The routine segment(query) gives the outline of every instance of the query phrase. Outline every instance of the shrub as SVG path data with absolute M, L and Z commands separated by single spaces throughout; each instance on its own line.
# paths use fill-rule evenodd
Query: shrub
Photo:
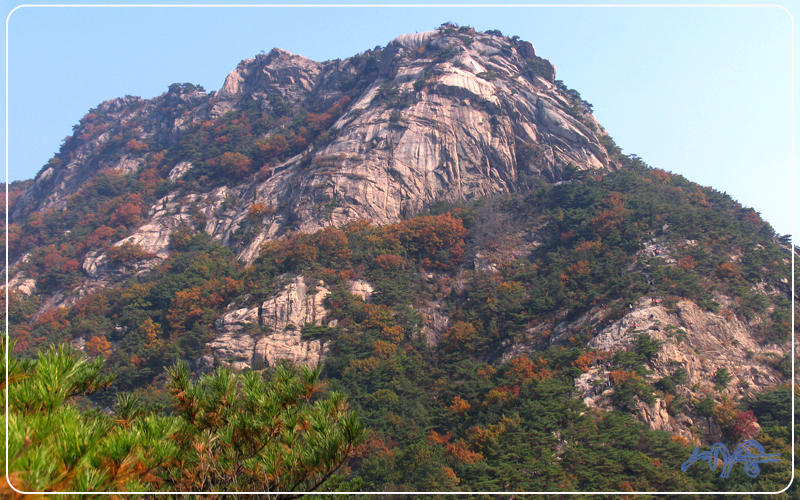
M 240 153 L 234 152 L 227 152 L 217 159 L 217 163 L 222 170 L 224 174 L 235 180 L 242 180 L 250 173 L 250 169 L 252 162 L 250 158 Z
M 611 372 L 614 385 L 614 392 L 612 396 L 612 402 L 618 409 L 633 412 L 636 408 L 636 398 L 651 406 L 655 401 L 652 391 L 652 387 L 637 375 L 631 372 Z
M 715 384 L 715 389 L 718 391 L 724 390 L 729 384 L 732 379 L 732 377 L 726 368 L 723 367 L 718 369 L 715 374 L 713 380 Z
M 402 271 L 405 269 L 405 263 L 402 257 L 398 255 L 388 254 L 384 254 L 376 257 L 375 262 L 379 267 L 385 271 L 393 272 Z
M 707 396 L 701 400 L 696 400 L 694 403 L 695 410 L 697 414 L 701 416 L 708 417 L 714 415 L 715 408 L 717 405 L 712 396 Z
M 263 203 L 255 203 L 249 207 L 247 217 L 249 221 L 254 222 L 260 221 L 263 217 L 274 214 L 276 210 L 274 206 Z
M 664 377 L 656 383 L 656 387 L 664 391 L 669 393 L 674 391 L 677 385 L 685 383 L 687 379 L 687 374 L 686 370 L 681 366 L 676 372 L 669 376 Z
M 661 349 L 662 342 L 652 339 L 649 334 L 643 333 L 638 337 L 635 351 L 649 360 Z
M 122 245 L 111 247 L 106 253 L 108 261 L 112 266 L 129 265 L 144 259 L 151 258 L 155 256 L 153 253 L 148 252 L 140 245 L 126 240 Z

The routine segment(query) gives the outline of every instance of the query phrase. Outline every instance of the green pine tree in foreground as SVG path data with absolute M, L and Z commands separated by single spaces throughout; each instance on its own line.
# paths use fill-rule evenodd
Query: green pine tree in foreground
M 112 379 L 102 376 L 103 359 L 89 360 L 66 345 L 39 354 L 38 360 L 9 360 L 9 395 L 9 475 L 1 482 L 0 495 L 15 496 L 7 481 L 20 490 L 35 492 L 72 491 L 80 492 L 129 491 L 218 491 L 307 492 L 345 486 L 333 475 L 362 439 L 362 426 L 342 395 L 336 392 L 320 398 L 320 370 L 289 365 L 276 367 L 267 378 L 256 372 L 236 374 L 224 368 L 191 382 L 187 364 L 180 363 L 169 369 L 169 391 L 174 400 L 171 416 L 140 406 L 134 394 L 119 394 L 116 410 L 111 416 L 97 409 L 80 409 L 75 398 L 108 386 Z

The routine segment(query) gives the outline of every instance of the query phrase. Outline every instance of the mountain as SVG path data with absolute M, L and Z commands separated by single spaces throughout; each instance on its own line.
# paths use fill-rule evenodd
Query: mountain
M 765 465 L 761 480 L 751 480 L 738 468 L 728 482 L 696 464 L 687 474 L 679 470 L 694 446 L 756 438 L 772 453 L 788 453 L 792 247 L 752 210 L 723 194 L 622 154 L 579 93 L 555 78 L 555 67 L 524 40 L 447 23 L 430 32 L 406 35 L 347 59 L 319 63 L 279 49 L 242 61 L 216 93 L 185 82 L 150 100 L 130 96 L 105 102 L 90 111 L 35 179 L 9 185 L 10 328 L 20 358 L 65 341 L 104 364 L 116 380 L 110 391 L 80 401 L 117 413 L 112 394 L 133 390 L 143 402 L 168 405 L 166 368 L 182 360 L 197 374 L 220 370 L 273 372 L 284 362 L 320 365 L 330 387 L 345 394 L 367 429 L 365 441 L 351 456 L 342 477 L 368 491 L 645 491 L 778 490 L 788 482 L 789 464 Z
M 108 168 L 130 173 L 154 163 L 152 154 L 166 150 L 167 179 L 178 184 L 199 183 L 183 191 L 202 192 L 208 199 L 196 201 L 198 211 L 206 216 L 205 231 L 227 244 L 246 221 L 249 207 L 262 202 L 272 212 L 252 240 L 237 248 L 239 257 L 251 262 L 263 242 L 292 230 L 311 231 L 365 217 L 382 225 L 419 212 L 436 200 L 468 200 L 487 195 L 525 190 L 534 176 L 557 179 L 561 168 L 571 163 L 580 169 L 615 169 L 603 144 L 602 131 L 579 96 L 554 84 L 554 67 L 536 55 L 530 42 L 510 42 L 497 36 L 455 30 L 454 34 L 436 31 L 400 36 L 382 50 L 371 50 L 350 59 L 319 63 L 278 49 L 241 62 L 219 92 L 208 94 L 193 86 L 172 86 L 169 92 L 150 101 L 129 97 L 105 102 L 87 115 L 61 150 L 16 203 L 11 219 L 19 222 L 28 212 L 67 207 L 69 197 L 97 172 Z M 179 214 L 149 213 L 150 226 L 133 234 L 133 240 L 155 253 L 164 249 L 167 235 L 181 220 Z M 222 202 L 231 195 L 238 201 L 220 211 Z

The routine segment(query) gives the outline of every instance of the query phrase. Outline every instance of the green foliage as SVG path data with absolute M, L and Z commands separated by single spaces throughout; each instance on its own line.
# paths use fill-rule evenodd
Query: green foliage
M 375 491 L 552 489 L 624 491 L 721 489 L 708 471 L 677 472 L 691 450 L 634 422 L 628 413 L 654 400 L 647 367 L 662 345 L 646 333 L 628 331 L 634 346 L 611 357 L 615 412 L 592 412 L 574 394 L 574 378 L 590 358 L 585 345 L 602 325 L 590 325 L 565 337 L 551 338 L 555 325 L 605 305 L 603 323 L 617 320 L 642 298 L 660 297 L 669 308 L 683 297 L 711 310 L 719 309 L 713 294 L 729 294 L 738 298 L 724 315 L 756 319 L 765 342 L 788 339 L 791 315 L 788 290 L 781 281 L 790 271 L 767 223 L 726 196 L 621 155 L 609 137 L 602 138 L 622 170 L 602 176 L 565 165 L 550 173 L 557 186 L 532 178 L 527 195 L 431 206 L 428 214 L 380 227 L 363 220 L 311 234 L 296 233 L 266 244 L 251 267 L 238 262 L 232 251 L 186 224 L 170 235 L 171 258 L 121 286 L 94 292 L 69 309 L 51 311 L 33 321 L 38 298 L 11 297 L 9 321 L 24 357 L 46 343 L 75 338 L 106 337 L 113 348 L 98 353 L 93 363 L 107 355 L 106 373 L 117 375 L 117 386 L 91 396 L 94 403 L 113 408 L 115 389 L 136 390 L 142 400 L 166 403 L 158 385 L 165 366 L 206 354 L 216 321 L 228 307 L 258 307 L 297 274 L 332 291 L 325 302 L 338 326 L 296 325 L 302 339 L 321 339 L 330 350 L 324 368 L 329 386 L 345 395 L 369 431 L 341 478 L 331 472 L 343 455 L 313 435 L 315 419 L 322 419 L 335 435 L 343 436 L 342 421 L 317 408 L 318 399 L 299 396 L 286 414 L 269 421 L 250 409 L 276 395 L 274 384 L 309 388 L 304 374 L 258 362 L 252 366 L 271 377 L 266 388 L 255 371 L 237 376 L 225 370 L 190 383 L 184 367 L 171 370 L 181 453 L 163 468 L 150 469 L 167 487 L 220 485 L 243 489 L 296 483 L 298 493 L 325 479 L 325 490 L 359 485 Z M 122 201 L 144 186 L 143 208 L 159 190 L 175 188 L 163 179 L 183 153 L 197 161 L 181 186 L 239 182 L 259 174 L 261 165 L 278 162 L 322 139 L 345 105 L 310 101 L 294 106 L 274 95 L 260 107 L 249 107 L 209 123 L 197 123 L 169 149 L 133 144 L 153 171 L 138 178 L 104 174 L 87 188 L 102 201 L 79 198 L 71 201 L 84 218 L 92 209 L 103 216 L 86 222 L 57 211 L 30 218 L 17 233 L 16 249 L 37 247 L 29 269 L 46 292 L 76 285 L 81 279 L 78 263 L 88 249 L 102 249 L 124 237 L 143 211 Z M 772 448 L 786 452 L 788 410 L 775 393 L 747 402 Z M 98 436 L 123 424 L 153 417 L 128 396 L 120 396 L 114 417 L 89 412 L 70 414 Z M 513 256 L 520 235 L 536 234 L 539 240 L 527 256 L 502 260 L 491 273 L 474 270 L 461 257 L 474 251 Z M 749 410 L 716 412 L 712 397 L 693 403 L 697 415 L 724 418 L 729 437 L 744 435 Z M 326 69 L 346 93 L 364 87 L 363 75 L 377 74 L 378 51 L 357 57 L 357 79 Z M 686 371 L 681 367 L 654 383 L 666 396 L 668 412 L 678 414 L 686 406 L 676 387 L 686 382 Z M 543 350 L 499 363 L 496 358 L 513 342 L 525 342 Z M 378 93 L 397 116 L 410 98 L 389 85 Z M 542 153 L 535 144 L 515 144 L 520 164 L 537 165 Z M 349 292 L 353 280 L 366 280 L 374 289 L 367 302 Z M 245 242 L 266 212 L 258 208 L 236 237 Z M 672 260 L 640 250 L 655 238 L 672 252 Z M 109 478 L 87 466 L 80 482 L 98 486 Z M 293 450 L 294 472 L 273 453 L 278 447 Z M 666 336 L 685 341 L 686 332 L 668 324 Z M 776 485 L 786 470 L 763 468 Z M 55 412 L 62 396 L 40 396 Z M 791 363 L 779 356 L 772 364 L 785 372 Z M 744 492 L 755 484 L 740 477 L 736 483 Z M 36 484 L 53 484 L 54 476 L 41 477 Z M 446 328 L 429 328 L 446 317 Z M 587 107 L 575 100 L 580 117 Z M 179 465 L 188 475 L 174 475 Z M 242 436 L 257 436 L 251 445 Z
M 554 82 L 555 69 L 551 63 L 545 59 L 535 56 L 532 58 L 526 59 L 525 64 L 529 76 L 534 77 L 541 77 L 551 82 Z
M 40 354 L 36 361 L 21 361 L 11 358 L 9 368 L 9 411 L 7 415 L 9 424 L 9 480 L 16 488 L 29 491 L 145 491 L 152 489 L 150 471 L 176 456 L 178 449 L 169 438 L 179 429 L 174 419 L 142 413 L 134 422 L 128 401 L 121 400 L 122 413 L 115 419 L 98 411 L 80 411 L 73 400 L 107 386 L 112 380 L 100 374 L 103 365 L 100 359 L 89 361 L 63 345 Z
M 320 370 L 306 367 L 296 368 L 285 365 L 277 366 L 267 380 L 254 371 L 237 376 L 223 367 L 193 383 L 186 363 L 180 363 L 169 371 L 169 390 L 175 399 L 175 412 L 182 424 L 176 440 L 184 448 L 179 462 L 165 471 L 168 482 L 182 491 L 314 491 L 322 487 L 354 450 L 360 441 L 363 429 L 355 414 L 349 411 L 346 401 L 341 394 L 331 392 L 325 400 L 314 397 L 320 387 Z
M 637 399 L 651 406 L 655 403 L 655 397 L 653 394 L 652 387 L 644 380 L 635 375 L 624 378 L 614 385 L 614 392 L 612 396 L 612 401 L 616 408 L 629 412 L 635 412 Z
M 662 345 L 662 342 L 651 338 L 649 334 L 643 332 L 637 339 L 635 349 L 636 353 L 650 360 L 651 360 L 654 355 L 658 353 Z
M 579 113 L 576 107 L 582 108 L 591 113 L 593 106 L 589 103 L 581 98 L 581 96 L 579 92 L 573 89 L 568 88 L 561 80 L 556 80 L 555 84 L 558 90 L 573 104 L 573 108 L 568 108 L 567 111 L 571 114 L 577 114 Z
M 769 427 L 774 426 L 786 426 L 790 424 L 791 420 L 791 403 L 792 399 L 791 388 L 788 386 L 783 386 L 763 393 L 751 396 L 745 400 L 746 407 L 753 411 L 761 425 Z
M 385 105 L 387 108 L 399 110 L 407 107 L 412 103 L 413 95 L 412 93 L 401 91 L 395 84 L 391 83 L 380 86 L 374 100 L 374 102 Z
M 460 48 L 457 46 L 452 46 L 439 50 L 435 53 L 434 60 L 435 63 L 443 63 L 451 60 L 460 52 Z
M 13 358 L 9 368 L 9 418 L 10 482 L 23 491 L 271 491 L 302 492 L 328 489 L 328 482 L 359 443 L 364 429 L 342 395 L 334 392 L 320 399 L 320 369 L 279 366 L 265 379 L 255 371 L 236 376 L 224 368 L 193 383 L 185 362 L 169 369 L 169 389 L 174 403 L 172 416 L 160 416 L 139 404 L 137 395 L 118 394 L 115 414 L 81 409 L 71 401 L 108 385 L 111 379 L 100 376 L 103 362 L 98 358 L 90 362 L 65 346 L 40 355 L 37 361 L 19 362 Z M 341 479 L 332 483 L 341 487 Z
M 656 387 L 661 390 L 668 393 L 673 393 L 678 385 L 684 384 L 687 380 L 687 371 L 681 366 L 671 375 L 663 377 L 656 383 Z
M 182 84 L 178 83 L 174 83 L 168 86 L 168 93 L 191 93 L 197 91 L 202 92 L 206 92 L 202 85 L 195 85 L 191 83 L 184 83 Z
M 337 330 L 333 328 L 323 325 L 316 325 L 312 323 L 306 323 L 301 330 L 301 337 L 309 339 L 317 339 L 321 338 L 325 339 L 329 338 L 334 335 Z
M 709 417 L 713 416 L 717 404 L 712 396 L 707 396 L 700 400 L 695 401 L 694 406 L 696 413 L 702 416 Z
M 648 375 L 651 372 L 646 368 L 645 363 L 646 358 L 641 354 L 637 352 L 625 351 L 619 351 L 611 357 L 611 362 L 614 368 L 618 368 L 624 371 L 629 371 L 634 373 L 641 377 Z
M 715 373 L 713 380 L 715 384 L 715 388 L 718 392 L 726 388 L 732 379 L 731 375 L 725 367 L 718 369 Z

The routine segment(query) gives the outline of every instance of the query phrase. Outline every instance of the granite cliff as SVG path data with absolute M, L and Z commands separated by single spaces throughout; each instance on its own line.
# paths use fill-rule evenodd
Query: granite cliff
M 555 68 L 536 54 L 532 44 L 472 31 L 448 34 L 440 30 L 397 37 L 380 51 L 370 51 L 353 58 L 321 63 L 278 49 L 241 62 L 227 78 L 221 91 L 208 94 L 192 86 L 172 86 L 169 92 L 150 100 L 128 97 L 105 102 L 84 118 L 58 156 L 46 166 L 16 203 L 10 220 L 21 221 L 28 213 L 66 207 L 68 198 L 102 169 L 117 169 L 128 174 L 146 167 L 145 151 L 176 145 L 192 133 L 191 124 L 204 123 L 212 127 L 220 117 L 254 106 L 270 115 L 296 110 L 310 103 L 334 103 L 346 97 L 347 102 L 333 123 L 326 123 L 330 137 L 325 144 L 314 143 L 288 159 L 271 161 L 269 178 L 261 180 L 250 175 L 238 182 L 186 194 L 185 190 L 166 190 L 128 238 L 150 252 L 163 256 L 170 232 L 199 212 L 206 220 L 200 229 L 229 245 L 236 230 L 255 225 L 248 217 L 250 206 L 262 204 L 270 207 L 247 243 L 236 246 L 240 257 L 252 262 L 261 244 L 293 230 L 307 232 L 364 217 L 382 225 L 410 216 L 441 200 L 469 200 L 488 195 L 524 191 L 536 176 L 555 181 L 569 163 L 580 169 L 612 170 L 616 168 L 603 143 L 604 132 L 585 105 L 555 84 Z M 167 179 L 176 187 L 193 169 L 193 158 L 174 157 Z M 287 126 L 285 119 L 254 140 L 269 140 Z M 125 128 L 127 142 L 109 140 Z M 131 146 L 131 140 L 150 145 L 148 149 Z M 359 78 L 360 87 L 350 88 L 353 78 Z

